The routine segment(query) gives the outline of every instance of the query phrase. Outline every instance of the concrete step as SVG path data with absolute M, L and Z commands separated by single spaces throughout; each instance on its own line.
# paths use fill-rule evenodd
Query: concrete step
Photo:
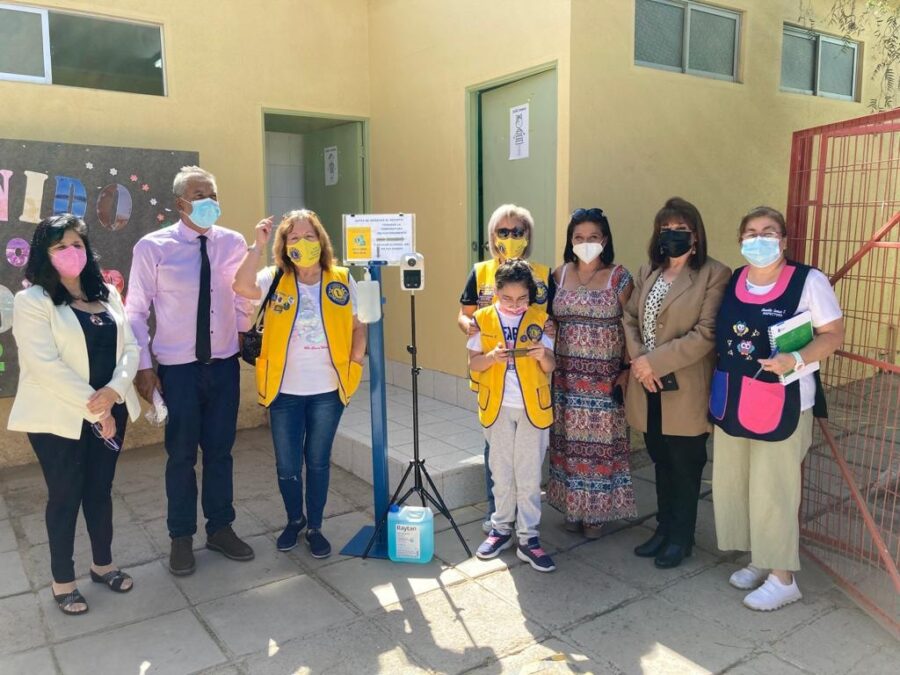
M 419 438 L 420 456 L 425 459 L 425 466 L 447 506 L 452 509 L 483 502 L 485 498 L 483 458 L 484 436 L 475 411 L 475 396 L 461 387 L 454 388 L 454 402 L 419 393 Z M 369 384 L 365 380 L 343 415 L 332 451 L 332 462 L 372 485 L 372 450 Z M 395 490 L 413 456 L 413 404 L 411 390 L 388 383 L 386 392 L 388 417 L 388 460 L 391 491 Z M 413 485 L 411 477 L 405 485 Z M 462 396 L 455 396 L 457 388 Z

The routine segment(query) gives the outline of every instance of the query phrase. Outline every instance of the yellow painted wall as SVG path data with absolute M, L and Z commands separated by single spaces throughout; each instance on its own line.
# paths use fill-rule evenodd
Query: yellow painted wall
M 741 216 L 755 205 L 766 204 L 785 210 L 792 131 L 868 114 L 865 104 L 779 91 L 783 23 L 798 23 L 799 0 L 723 0 L 716 5 L 743 12 L 740 57 L 740 84 L 634 65 L 634 3 L 630 0 L 572 0 L 572 107 L 570 169 L 571 207 L 600 205 L 610 217 L 618 260 L 634 272 L 644 262 L 654 214 L 669 196 L 678 195 L 691 201 L 699 207 L 709 234 L 711 255 L 732 266 L 742 265 L 735 235 Z M 864 57 L 861 101 L 872 99 L 871 62 Z M 817 29 L 829 33 L 824 10 L 833 0 L 818 0 L 812 4 L 819 18 Z
M 464 341 L 455 324 L 459 296 L 470 268 L 469 258 L 466 105 L 466 89 L 555 61 L 558 73 L 557 220 L 562 220 L 568 205 L 569 125 L 569 0 L 415 0 L 371 0 L 369 8 L 371 95 L 371 204 L 373 212 L 414 212 L 417 216 L 417 246 L 426 258 L 427 289 L 417 302 L 420 366 L 463 376 L 465 369 Z M 408 298 L 401 294 L 396 270 L 387 271 L 386 340 L 388 358 L 407 361 L 405 349 L 409 333 Z
M 199 151 L 202 165 L 216 174 L 223 211 L 222 223 L 249 235 L 265 208 L 262 109 L 266 108 L 357 116 L 369 115 L 367 0 L 267 0 L 258 4 L 237 0 L 93 0 L 86 2 L 59 0 L 33 3 L 38 6 L 162 24 L 168 96 L 162 97 L 78 88 L 0 81 L 0 129 L 4 138 Z M 34 461 L 23 434 L 12 434 L 0 430 L 0 465 Z M 255 403 L 251 381 L 246 375 L 241 419 L 245 425 L 261 423 L 263 417 Z M 133 427 L 128 445 L 158 439 L 143 423 Z M 4 428 L 12 399 L 0 399 L 0 420 Z

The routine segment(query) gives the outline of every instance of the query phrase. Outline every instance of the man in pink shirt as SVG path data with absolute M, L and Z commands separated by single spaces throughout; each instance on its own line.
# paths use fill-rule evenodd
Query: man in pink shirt
M 150 402 L 155 388 L 165 397 L 170 416 L 165 431 L 168 513 L 167 523 L 171 540 L 170 571 L 179 576 L 193 573 L 195 566 L 191 540 L 197 528 L 197 487 L 195 469 L 198 446 L 202 449 L 202 509 L 206 519 L 207 547 L 237 561 L 253 559 L 253 549 L 236 536 L 230 524 L 234 521 L 232 447 L 235 439 L 239 398 L 238 333 L 248 329 L 253 305 L 234 294 L 231 283 L 248 247 L 241 234 L 214 224 L 220 215 L 214 176 L 200 167 L 187 166 L 174 177 L 173 190 L 181 221 L 145 236 L 134 246 L 126 308 L 130 324 L 141 348 L 139 370 L 134 383 L 143 397 Z M 150 338 L 148 322 L 151 306 L 155 317 L 155 334 Z M 154 373 L 150 350 L 151 344 L 159 369 Z

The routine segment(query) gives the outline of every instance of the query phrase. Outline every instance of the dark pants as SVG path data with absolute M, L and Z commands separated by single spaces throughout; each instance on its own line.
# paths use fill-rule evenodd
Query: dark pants
M 275 451 L 278 482 L 289 521 L 298 521 L 303 517 L 304 495 L 302 469 L 306 465 L 306 508 L 309 528 L 321 529 L 330 478 L 330 459 L 333 442 L 344 407 L 337 391 L 314 395 L 302 395 L 280 394 L 270 406 L 270 421 Z
M 100 566 L 112 564 L 111 545 L 113 534 L 111 488 L 119 453 L 107 447 L 93 432 L 90 423 L 84 421 L 80 439 L 74 440 L 52 434 L 30 433 L 28 437 L 41 466 L 48 490 L 48 500 L 45 513 L 49 544 L 53 580 L 57 583 L 69 583 L 75 580 L 73 556 L 75 531 L 79 508 L 83 511 L 92 549 L 93 564 Z M 124 405 L 116 405 L 112 411 L 117 427 L 116 439 L 121 447 L 124 437 L 127 414 Z
M 693 544 L 702 472 L 707 461 L 706 444 L 709 434 L 705 433 L 698 436 L 676 436 L 663 434 L 661 421 L 663 393 L 648 393 L 648 431 L 644 436 L 650 457 L 655 464 L 656 489 L 658 505 L 658 531 L 668 537 L 670 542 L 683 545 Z
M 170 366 L 160 365 L 158 372 L 169 414 L 165 432 L 165 442 L 168 458 L 166 469 L 166 490 L 168 501 L 168 526 L 170 537 L 192 536 L 197 530 L 197 482 L 195 472 L 198 448 L 202 449 L 202 491 L 201 500 L 208 535 L 232 524 L 235 517 L 233 505 L 233 461 L 231 451 L 235 440 L 239 397 L 239 361 L 236 356 L 208 364 L 194 363 Z

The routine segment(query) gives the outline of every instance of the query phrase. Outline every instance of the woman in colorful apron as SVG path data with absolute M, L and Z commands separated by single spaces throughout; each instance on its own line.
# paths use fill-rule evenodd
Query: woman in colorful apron
M 731 586 L 751 592 L 743 599 L 746 607 L 769 612 L 802 598 L 793 573 L 800 569 L 798 512 L 801 495 L 801 464 L 811 443 L 813 417 L 826 417 L 825 401 L 818 372 L 806 365 L 825 360 L 841 345 L 844 329 L 841 309 L 827 278 L 820 270 L 785 259 L 787 228 L 781 212 L 761 206 L 744 216 L 738 232 L 742 255 L 750 264 L 735 270 L 718 313 L 716 327 L 717 359 L 709 405 L 714 431 L 713 499 L 719 549 L 750 551 L 750 563 L 730 576 Z M 769 328 L 802 312 L 810 312 L 815 339 L 797 352 L 780 353 L 770 345 Z M 778 377 L 797 370 L 802 377 L 784 386 Z

